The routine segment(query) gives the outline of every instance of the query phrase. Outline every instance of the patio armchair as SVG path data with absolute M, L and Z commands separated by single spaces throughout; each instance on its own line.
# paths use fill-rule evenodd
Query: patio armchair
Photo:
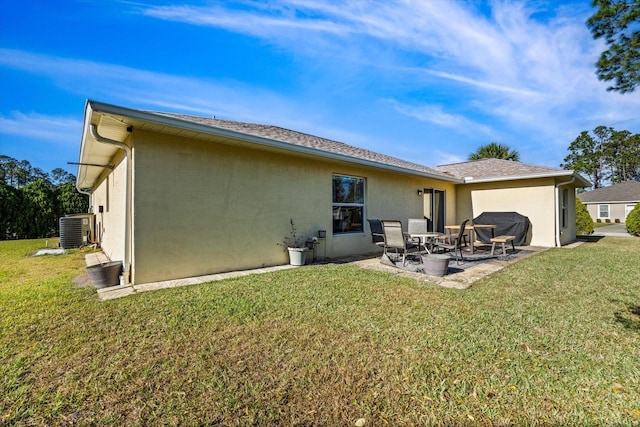
M 372 243 L 380 247 L 384 247 L 384 232 L 381 220 L 377 219 L 368 219 L 369 224 L 371 232 L 372 239 Z
M 384 237 L 384 254 L 388 256 L 389 250 L 394 250 L 396 254 L 401 254 L 402 258 L 403 266 L 405 266 L 407 253 L 418 252 L 420 248 L 419 246 L 407 240 L 407 238 L 402 230 L 402 222 L 395 220 L 386 220 L 382 222 Z
M 449 241 L 448 242 L 444 240 L 436 242 L 434 246 L 439 249 L 441 248 L 446 250 L 453 251 L 456 258 L 456 262 L 459 266 L 461 260 L 464 261 L 462 253 L 462 246 L 466 241 L 465 236 L 466 226 L 469 220 L 470 219 L 465 219 L 460 225 L 459 230 L 456 236 L 442 236 Z

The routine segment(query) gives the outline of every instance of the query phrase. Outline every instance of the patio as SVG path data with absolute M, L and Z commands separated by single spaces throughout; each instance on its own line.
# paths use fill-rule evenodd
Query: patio
M 437 284 L 439 286 L 448 288 L 463 289 L 470 287 L 472 283 L 509 265 L 526 258 L 549 249 L 545 247 L 525 246 L 516 246 L 514 251 L 509 250 L 506 255 L 498 254 L 491 257 L 490 250 L 483 248 L 471 254 L 464 253 L 464 261 L 457 264 L 453 256 L 450 262 L 447 274 L 441 277 L 425 274 L 423 264 L 418 261 L 417 256 L 409 256 L 405 266 L 401 260 L 391 260 L 379 257 L 357 260 L 352 263 L 362 268 L 386 272 L 399 275 L 419 281 Z
M 474 282 L 507 266 L 520 260 L 550 248 L 529 246 L 521 247 L 516 246 L 515 252 L 508 251 L 507 255 L 500 255 L 490 256 L 490 252 L 485 250 L 478 251 L 473 254 L 464 254 L 464 261 L 458 265 L 453 258 L 449 265 L 448 273 L 442 277 L 433 276 L 425 274 L 421 263 L 414 257 L 408 257 L 404 268 L 401 262 L 382 264 L 380 255 L 358 256 L 321 260 L 309 264 L 312 265 L 341 264 L 352 264 L 364 269 L 380 271 L 447 288 L 466 289 Z M 289 265 L 278 266 L 216 274 L 135 285 L 121 285 L 97 289 L 98 296 L 102 300 L 116 299 L 132 295 L 137 293 L 197 284 L 256 274 L 261 274 L 285 269 L 296 268 Z M 85 261 L 87 266 L 108 262 L 108 258 L 101 251 L 86 254 Z M 82 282 L 89 286 L 90 282 L 86 276 Z

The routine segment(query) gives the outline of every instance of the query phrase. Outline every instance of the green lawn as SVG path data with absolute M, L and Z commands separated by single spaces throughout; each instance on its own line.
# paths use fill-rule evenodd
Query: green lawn
M 0 242 L 0 424 L 21 425 L 307 425 L 352 426 L 364 418 L 366 426 L 395 425 L 640 425 L 640 239 L 608 237 L 573 249 L 553 249 L 521 261 L 461 292 L 345 265 L 308 267 L 202 285 L 146 293 L 99 303 L 94 289 L 73 287 L 72 278 L 83 272 L 82 251 L 61 256 L 29 257 L 44 241 Z

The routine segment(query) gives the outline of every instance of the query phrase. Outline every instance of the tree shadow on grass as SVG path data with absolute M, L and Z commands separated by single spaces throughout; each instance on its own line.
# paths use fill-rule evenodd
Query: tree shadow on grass
M 633 330 L 640 333 L 640 305 L 634 305 L 632 304 L 628 306 L 626 311 L 622 312 L 618 312 L 614 313 L 615 318 L 617 322 L 627 329 Z

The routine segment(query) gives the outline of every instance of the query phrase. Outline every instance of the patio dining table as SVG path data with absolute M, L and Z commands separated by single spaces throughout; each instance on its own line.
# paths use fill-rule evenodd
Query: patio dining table
M 408 236 L 413 239 L 418 239 L 419 243 L 419 246 L 421 246 L 425 249 L 428 254 L 432 254 L 434 239 L 442 235 L 442 233 L 436 232 L 428 232 L 426 233 L 408 233 Z
M 491 224 L 473 224 L 471 225 L 467 225 L 465 229 L 468 230 L 470 250 L 470 253 L 473 254 L 474 252 L 475 230 L 478 229 L 491 229 L 492 237 L 494 237 L 494 231 L 498 226 Z M 445 225 L 445 229 L 449 235 L 454 234 L 460 229 L 460 225 Z

